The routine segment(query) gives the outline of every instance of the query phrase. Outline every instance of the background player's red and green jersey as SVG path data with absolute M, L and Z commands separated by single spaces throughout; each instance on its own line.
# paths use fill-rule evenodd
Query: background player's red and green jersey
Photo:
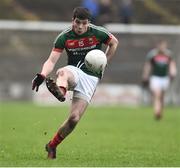
M 163 77 L 168 76 L 169 70 L 169 65 L 172 58 L 172 54 L 170 50 L 167 49 L 163 52 L 161 52 L 157 49 L 153 49 L 147 54 L 147 58 L 151 63 L 152 67 L 152 71 L 151 74 L 157 76 Z
M 96 74 L 89 71 L 86 67 L 84 63 L 84 59 L 87 53 L 88 52 L 93 49 L 100 49 L 102 48 L 102 44 L 108 44 L 112 37 L 111 33 L 110 33 L 105 29 L 103 27 L 92 25 L 94 24 L 90 24 L 88 28 L 87 32 L 81 35 L 77 35 L 73 30 L 72 27 L 68 28 L 61 33 L 59 34 L 54 43 L 54 48 L 53 50 L 57 51 L 61 51 L 64 49 L 66 50 L 68 58 L 68 65 L 72 65 L 77 67 L 81 69 L 86 73 L 101 78 L 101 75 L 103 74 Z

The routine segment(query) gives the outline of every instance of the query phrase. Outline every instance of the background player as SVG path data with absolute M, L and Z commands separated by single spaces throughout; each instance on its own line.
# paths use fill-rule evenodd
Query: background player
M 162 117 L 164 102 L 164 96 L 165 92 L 168 88 L 170 83 L 174 78 L 176 75 L 176 66 L 175 62 L 172 57 L 172 52 L 167 48 L 168 44 L 166 40 L 161 40 L 157 45 L 157 47 L 148 52 L 147 56 L 147 60 L 145 63 L 143 71 L 143 85 L 146 86 L 150 85 L 149 86 L 152 93 L 152 96 L 154 108 L 154 112 L 156 119 L 160 119 Z

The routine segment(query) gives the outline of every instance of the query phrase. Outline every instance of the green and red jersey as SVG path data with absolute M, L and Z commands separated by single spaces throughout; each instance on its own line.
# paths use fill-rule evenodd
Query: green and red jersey
M 112 34 L 108 32 L 105 28 L 91 24 L 90 24 L 88 28 L 87 32 L 81 35 L 77 35 L 73 30 L 71 26 L 58 35 L 54 43 L 54 47 L 53 50 L 56 51 L 62 51 L 65 49 L 67 53 L 68 59 L 68 65 L 72 65 L 77 67 L 81 69 L 86 73 L 91 75 L 96 76 L 100 78 L 102 76 L 99 74 L 94 74 L 87 69 L 84 63 L 84 59 L 88 51 L 95 49 L 100 49 L 102 48 L 102 44 L 108 44 L 112 37 Z
M 151 62 L 152 68 L 152 75 L 163 77 L 168 76 L 169 70 L 169 65 L 172 58 L 172 54 L 170 50 L 167 49 L 163 52 L 161 52 L 157 49 L 152 49 L 147 55 L 147 59 Z

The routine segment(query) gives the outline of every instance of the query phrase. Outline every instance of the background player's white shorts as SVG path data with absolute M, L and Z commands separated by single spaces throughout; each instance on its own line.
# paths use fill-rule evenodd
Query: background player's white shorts
M 98 78 L 94 76 L 89 75 L 85 73 L 80 69 L 74 66 L 69 65 L 63 68 L 67 68 L 70 72 L 71 71 L 74 76 L 75 80 L 75 87 L 72 89 L 74 90 L 73 97 L 76 97 L 86 100 L 89 104 L 93 96 L 96 89 L 97 85 L 99 81 L 99 78 Z
M 151 76 L 150 79 L 150 89 L 153 90 L 158 90 L 156 89 L 164 90 L 164 91 L 168 89 L 170 82 L 169 77 L 165 77 Z

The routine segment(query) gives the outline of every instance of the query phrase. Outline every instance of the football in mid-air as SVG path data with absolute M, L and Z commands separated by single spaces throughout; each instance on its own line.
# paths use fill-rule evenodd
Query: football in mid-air
M 90 51 L 86 54 L 85 59 L 85 64 L 88 70 L 92 71 L 93 72 L 98 73 L 104 71 L 105 68 L 107 64 L 107 58 L 104 52 L 98 49 L 95 49 Z

